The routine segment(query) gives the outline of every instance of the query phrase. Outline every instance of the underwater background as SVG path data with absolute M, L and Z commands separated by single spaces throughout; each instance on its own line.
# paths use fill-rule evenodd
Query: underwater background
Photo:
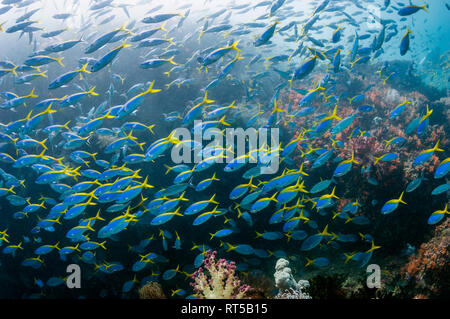
M 246 0 L 242 1 L 2 0 L 0 12 L 0 298 L 324 298 L 442 298 L 449 295 L 449 153 L 449 56 L 450 2 L 444 1 Z M 209 131 L 221 136 L 226 128 L 271 128 L 280 139 L 278 147 L 269 140 L 253 149 L 222 144 L 212 147 L 208 139 L 199 142 L 175 136 L 182 127 L 191 133 Z M 368 264 L 379 265 L 381 284 L 373 289 L 366 285 Z M 178 163 L 173 156 L 185 148 L 203 157 L 197 162 Z M 68 265 L 79 265 L 80 288 L 69 288 Z M 280 163 L 276 173 L 262 174 L 274 160 Z M 243 152 L 238 162 L 225 157 Z

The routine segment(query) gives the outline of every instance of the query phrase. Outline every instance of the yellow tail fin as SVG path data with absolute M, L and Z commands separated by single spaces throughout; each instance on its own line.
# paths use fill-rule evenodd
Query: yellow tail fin
M 39 96 L 35 94 L 34 95 L 35 88 L 33 88 L 29 95 L 25 96 L 27 97 L 36 98 Z
M 55 60 L 60 66 L 64 67 L 64 63 L 63 65 L 62 60 L 65 58 L 63 57 L 59 57 L 61 58 L 56 58 Z
M 100 95 L 98 93 L 94 92 L 95 87 L 96 88 L 95 86 L 93 87 L 88 91 L 87 90 L 86 94 L 96 96 Z
M 230 49 L 236 50 L 237 51 L 241 51 L 237 46 L 237 44 L 241 41 L 239 40 L 235 41 L 230 47 Z
M 141 93 L 141 95 L 151 94 L 152 93 L 156 93 L 162 91 L 159 89 L 153 89 L 154 83 L 156 81 L 152 81 L 151 85 L 150 86 L 145 92 Z

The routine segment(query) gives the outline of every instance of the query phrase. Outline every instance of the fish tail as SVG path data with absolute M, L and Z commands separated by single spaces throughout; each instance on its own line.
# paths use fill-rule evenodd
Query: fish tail
M 118 31 L 130 31 L 127 29 L 126 28 L 127 23 L 123 23 L 125 24 L 121 25 L 119 29 L 116 30 Z
M 241 41 L 239 40 L 235 41 L 230 47 L 230 49 L 236 50 L 237 51 L 241 51 L 237 46 L 237 44 Z
M 172 57 L 168 59 L 168 62 L 174 65 L 179 65 L 177 63 L 173 61 L 174 57 L 173 55 Z
M 211 198 L 209 200 L 210 203 L 217 204 L 218 206 L 219 203 L 214 200 L 214 199 L 216 195 L 217 194 L 213 194 Z
M 354 152 L 352 152 L 351 162 L 356 164 L 360 164 L 355 160 L 354 156 Z
M 81 68 L 81 69 L 78 70 L 78 72 L 90 74 L 91 72 L 86 69 L 89 63 L 84 64 Z
M 382 157 L 381 155 L 380 157 L 376 158 L 378 157 L 374 157 L 375 159 L 375 160 L 374 164 L 375 166 Z
M 35 88 L 33 88 L 29 95 L 27 97 L 37 98 L 39 96 L 35 94 L 34 95 Z
M 111 111 L 111 109 L 109 109 L 107 113 L 105 113 L 107 114 L 99 118 L 100 120 L 100 118 L 107 119 L 113 119 L 116 117 L 112 115 L 110 115 Z M 96 152 L 95 155 L 97 154 Z
M 64 67 L 64 63 L 63 65 L 62 60 L 65 58 L 63 57 L 59 57 L 61 58 L 56 58 L 55 60 L 60 66 Z
M 46 139 L 45 139 L 42 141 L 38 143 L 45 149 L 48 150 L 48 149 L 45 144 L 47 142 L 48 138 Z
M 99 210 L 96 215 L 95 218 L 96 220 L 105 221 L 105 219 L 101 217 L 100 216 L 100 210 Z
M 202 35 L 203 36 L 205 32 L 203 31 L 201 31 L 198 38 L 198 42 L 200 45 L 201 39 Z
M 80 69 L 76 71 L 80 73 L 80 80 L 83 80 L 84 79 L 82 73 L 86 73 L 90 74 L 91 72 L 86 69 L 88 65 L 88 63 L 87 63 Z
M 49 77 L 45 74 L 49 71 L 46 70 L 38 74 L 39 75 L 45 78 L 47 78 Z
M 129 47 L 133 46 L 132 45 L 125 42 L 124 42 L 117 48 L 120 49 Z
M 175 45 L 175 42 L 173 40 L 174 38 L 173 37 L 166 40 L 172 45 Z
M 99 94 L 95 92 L 94 91 L 95 87 L 96 88 L 95 86 L 91 88 L 87 93 L 89 95 L 98 96 Z
M 148 128 L 147 129 L 153 134 L 154 134 L 153 127 L 156 125 L 150 125 L 146 127 Z
M 160 92 L 162 90 L 158 89 L 153 89 L 153 86 L 155 81 L 152 81 L 152 82 L 147 90 L 141 94 L 144 95 L 154 93 Z
M 229 252 L 235 249 L 236 249 L 236 247 L 231 245 L 232 244 L 227 243 L 228 247 L 228 248 L 226 252 Z
M 207 91 L 205 91 L 205 94 L 202 104 L 214 103 L 216 101 L 212 100 L 208 100 L 207 97 Z
M 226 116 L 224 115 L 219 121 L 219 123 L 224 124 L 222 125 L 230 126 L 230 124 L 226 122 L 225 121 Z
M 319 82 L 318 88 L 317 86 L 316 90 L 325 90 L 325 88 L 323 88 L 320 84 Z
M 13 190 L 15 186 L 11 186 L 8 190 L 8 192 L 10 192 L 14 194 L 16 194 L 14 190 Z
M 141 150 L 141 151 L 145 151 L 144 150 L 143 146 L 147 143 L 145 142 L 141 142 L 143 143 L 138 143 L 138 145 Z
M 406 28 L 407 28 L 405 36 L 409 34 L 409 33 L 413 33 L 412 32 L 409 28 L 407 24 Z
M 438 140 L 432 150 L 435 151 L 444 151 L 443 149 L 439 148 L 439 144 L 440 140 Z
M 332 197 L 339 199 L 339 197 L 335 195 L 335 192 L 336 186 L 335 186 L 332 191 L 331 196 Z
M 18 66 L 14 66 L 13 68 L 9 70 L 9 71 L 15 75 L 15 76 L 19 76 L 18 75 L 16 71 L 16 68 L 17 70 Z
M 270 197 L 270 200 L 274 201 L 278 203 L 278 199 L 277 201 L 275 198 L 278 193 L 277 191 L 276 193 L 271 196 L 273 197 Z
M 235 103 L 235 102 L 234 100 L 230 106 L 229 104 L 229 108 L 238 109 L 238 106 L 234 105 Z
M 164 22 L 159 28 L 161 31 L 168 32 L 168 31 L 169 30 L 165 29 L 165 26 L 166 22 Z
M 398 200 L 400 203 L 407 204 L 407 203 L 402 200 L 402 198 L 404 194 L 404 192 L 402 192 Z
M 175 132 L 174 130 L 173 132 L 171 132 L 167 138 L 167 142 L 174 144 L 176 144 L 180 143 L 180 140 L 174 136 Z

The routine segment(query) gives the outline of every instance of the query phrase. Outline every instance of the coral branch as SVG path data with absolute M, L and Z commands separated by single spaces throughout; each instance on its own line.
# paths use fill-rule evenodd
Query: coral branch
M 229 262 L 223 258 L 216 261 L 216 252 L 207 251 L 203 263 L 203 267 L 201 267 L 191 276 L 194 281 L 191 285 L 193 288 L 199 299 L 241 299 L 245 298 L 250 286 L 243 284 L 242 286 L 240 280 L 235 274 L 236 267 L 234 262 Z M 204 269 L 207 270 L 208 274 L 204 273 Z

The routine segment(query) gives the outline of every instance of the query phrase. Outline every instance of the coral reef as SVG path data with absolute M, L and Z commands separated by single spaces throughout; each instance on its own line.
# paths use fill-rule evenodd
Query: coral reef
M 416 254 L 411 256 L 408 263 L 402 269 L 404 277 L 414 289 L 415 298 L 427 298 L 443 296 L 448 296 L 450 290 L 450 218 L 447 218 L 441 225 L 437 226 L 434 233 L 434 237 L 427 242 L 422 244 Z
M 447 123 L 450 116 L 449 98 L 442 98 L 442 92 L 431 88 L 417 77 L 411 76 L 408 86 L 397 77 L 386 77 L 389 73 L 382 64 L 374 65 L 355 70 L 347 75 L 341 75 L 341 81 L 335 84 L 338 92 L 343 92 L 339 97 L 320 92 L 307 106 L 313 107 L 316 113 L 329 114 L 337 103 L 337 115 L 343 119 L 349 116 L 363 104 L 374 106 L 370 111 L 359 112 L 349 127 L 333 136 L 329 130 L 311 139 L 307 130 L 314 130 L 317 122 L 313 116 L 293 116 L 299 107 L 298 102 L 305 96 L 298 93 L 307 88 L 292 89 L 280 96 L 278 107 L 287 110 L 290 103 L 292 111 L 288 117 L 284 112 L 284 125 L 306 129 L 306 141 L 297 145 L 300 155 L 292 154 L 293 163 L 307 171 L 318 156 L 312 152 L 316 149 L 330 149 L 330 138 L 334 142 L 333 161 L 329 160 L 320 167 L 321 178 L 329 178 L 338 162 L 351 158 L 353 152 L 357 163 L 346 175 L 335 179 L 346 184 L 346 188 L 337 188 L 339 199 L 336 204 L 336 211 L 341 211 L 346 204 L 355 200 L 355 193 L 361 206 L 355 216 L 364 216 L 371 220 L 367 230 L 383 248 L 383 255 L 379 261 L 383 266 L 382 287 L 375 290 L 367 288 L 365 284 L 365 273 L 344 276 L 336 272 L 327 272 L 326 276 L 306 276 L 312 286 L 308 293 L 314 298 L 417 298 L 444 296 L 449 286 L 448 279 L 439 281 L 440 276 L 448 275 L 448 241 L 441 226 L 437 229 L 435 238 L 422 246 L 417 255 L 408 264 L 409 275 L 403 267 L 407 258 L 400 250 L 409 243 L 417 247 L 426 240 L 432 230 L 425 221 L 438 201 L 429 194 L 436 185 L 433 175 L 441 160 L 447 157 L 449 144 Z M 422 175 L 426 182 L 421 184 L 420 190 L 413 193 L 406 192 L 408 206 L 400 207 L 396 214 L 380 217 L 381 204 L 392 198 L 392 193 L 401 194 L 410 182 Z M 432 155 L 430 159 L 421 165 L 412 166 L 415 158 L 423 151 L 432 147 L 439 139 L 439 147 L 446 151 Z M 429 117 L 428 127 L 421 134 L 407 127 L 414 120 L 423 118 L 427 113 Z M 378 161 L 376 165 L 374 160 L 388 153 L 397 153 L 399 158 L 389 161 Z M 292 275 L 280 272 L 280 281 L 291 287 Z M 406 100 L 407 102 L 401 114 L 392 117 L 390 113 Z M 398 61 L 388 67 L 399 72 L 408 66 Z M 314 177 L 307 177 L 305 183 L 308 187 L 320 181 Z M 402 137 L 405 141 L 398 144 L 386 144 L 395 137 Z M 363 102 L 350 102 L 351 97 L 364 95 Z M 344 226 L 349 233 L 356 232 L 350 222 Z M 429 285 L 431 292 L 419 288 Z M 317 74 L 317 82 L 325 74 Z
M 381 278 L 381 287 L 375 290 L 375 294 L 374 298 L 379 299 L 391 299 L 396 298 L 407 299 L 411 298 L 410 294 L 410 290 L 407 289 L 408 282 L 402 278 L 401 268 L 403 267 L 405 261 L 403 257 L 398 259 L 392 259 L 386 262 L 383 267 Z
M 274 293 L 274 282 L 272 278 L 270 278 L 263 273 L 256 275 L 247 275 L 244 281 L 251 287 L 248 291 L 246 295 L 249 299 L 269 299 L 273 297 Z
M 150 282 L 145 285 L 139 289 L 139 295 L 140 299 L 166 299 L 166 295 L 164 293 L 160 284 L 156 282 Z
M 344 298 L 345 294 L 342 285 L 344 281 L 344 275 L 336 273 L 332 273 L 325 275 L 317 275 L 313 277 L 309 278 L 311 284 L 311 288 L 309 292 L 311 296 L 315 299 L 340 299 Z M 359 291 L 354 291 L 348 292 L 347 298 L 356 298 L 355 295 L 360 292 Z M 354 282 L 359 281 L 358 279 Z
M 364 285 L 365 283 L 364 278 L 353 276 L 349 276 L 340 286 L 342 291 L 338 290 L 336 291 L 339 291 L 339 297 L 352 298 L 360 298 L 365 295 L 365 290 L 368 288 Z
M 279 291 L 275 298 L 276 299 L 311 299 L 311 297 L 306 293 L 304 291 L 309 288 L 309 282 L 306 280 L 300 280 L 296 282 L 292 274 L 292 270 L 289 266 L 289 261 L 283 258 L 279 258 L 276 263 L 274 276 L 275 280 L 275 284 Z
M 194 282 L 190 284 L 193 288 L 199 299 L 242 299 L 247 297 L 246 295 L 251 286 L 244 284 L 241 285 L 241 281 L 235 274 L 236 267 L 234 262 L 229 262 L 223 258 L 216 261 L 217 252 L 208 250 L 203 261 L 203 266 L 198 269 L 192 276 Z M 208 271 L 208 275 L 204 272 L 203 268 Z
M 337 115 L 343 119 L 358 110 L 359 105 L 366 104 L 374 107 L 371 111 L 358 113 L 349 127 L 333 136 L 329 130 L 302 143 L 298 143 L 299 156 L 295 154 L 291 157 L 298 167 L 303 164 L 306 171 L 311 170 L 311 165 L 318 156 L 311 151 L 315 149 L 330 149 L 330 139 L 335 140 L 333 159 L 320 166 L 321 178 L 327 178 L 332 174 L 337 162 L 351 158 L 353 152 L 357 162 L 346 176 L 336 178 L 338 182 L 345 181 L 346 187 L 337 189 L 340 199 L 337 205 L 339 211 L 348 201 L 354 201 L 354 194 L 358 194 L 358 202 L 362 205 L 357 214 L 369 218 L 372 226 L 371 233 L 389 253 L 396 254 L 407 241 L 416 244 L 424 241 L 428 231 L 423 224 L 422 214 L 428 209 L 420 203 L 430 202 L 428 184 L 424 183 L 421 187 L 422 193 L 412 198 L 407 195 L 408 208 L 413 207 L 413 213 L 418 213 L 414 219 L 407 216 L 407 208 L 400 207 L 390 228 L 383 225 L 384 219 L 380 219 L 379 212 L 382 203 L 391 199 L 389 192 L 401 193 L 411 181 L 421 176 L 431 181 L 434 172 L 446 154 L 442 153 L 435 154 L 423 165 L 413 166 L 414 159 L 424 150 L 431 148 L 439 140 L 439 146 L 447 151 L 449 143 L 446 130 L 445 120 L 449 118 L 448 99 L 442 98 L 442 94 L 435 91 L 427 91 L 428 85 L 417 78 L 412 77 L 410 83 L 406 86 L 397 78 L 393 77 L 387 81 L 383 81 L 389 73 L 385 70 L 385 66 L 375 64 L 358 69 L 344 76 L 343 80 L 336 84 L 336 91 L 345 92 L 338 97 L 321 93 L 307 105 L 314 107 L 316 113 L 330 114 L 333 107 L 337 104 Z M 302 96 L 294 88 L 280 96 L 279 107 L 286 109 L 290 102 L 294 115 Z M 430 122 L 427 128 L 422 134 L 418 135 L 416 130 L 406 133 L 406 129 L 413 120 L 424 117 L 428 106 L 433 111 L 429 118 Z M 296 128 L 313 129 L 317 123 L 313 116 L 287 117 L 285 112 L 286 120 L 292 121 Z M 394 161 L 380 161 L 375 164 L 376 159 L 388 153 L 395 153 L 399 155 Z M 407 99 L 404 110 L 398 115 L 391 118 L 391 112 Z M 389 67 L 398 71 L 408 69 L 407 65 L 397 61 Z M 404 143 L 386 146 L 388 141 L 396 137 L 401 137 L 405 139 Z M 363 102 L 350 102 L 351 97 L 364 94 Z M 305 183 L 307 187 L 320 181 L 318 179 L 307 178 Z M 317 72 L 318 81 L 326 74 Z M 411 86 L 414 81 L 417 85 Z
M 450 106 L 450 97 L 445 97 L 441 98 L 438 102 L 444 104 L 446 106 Z

